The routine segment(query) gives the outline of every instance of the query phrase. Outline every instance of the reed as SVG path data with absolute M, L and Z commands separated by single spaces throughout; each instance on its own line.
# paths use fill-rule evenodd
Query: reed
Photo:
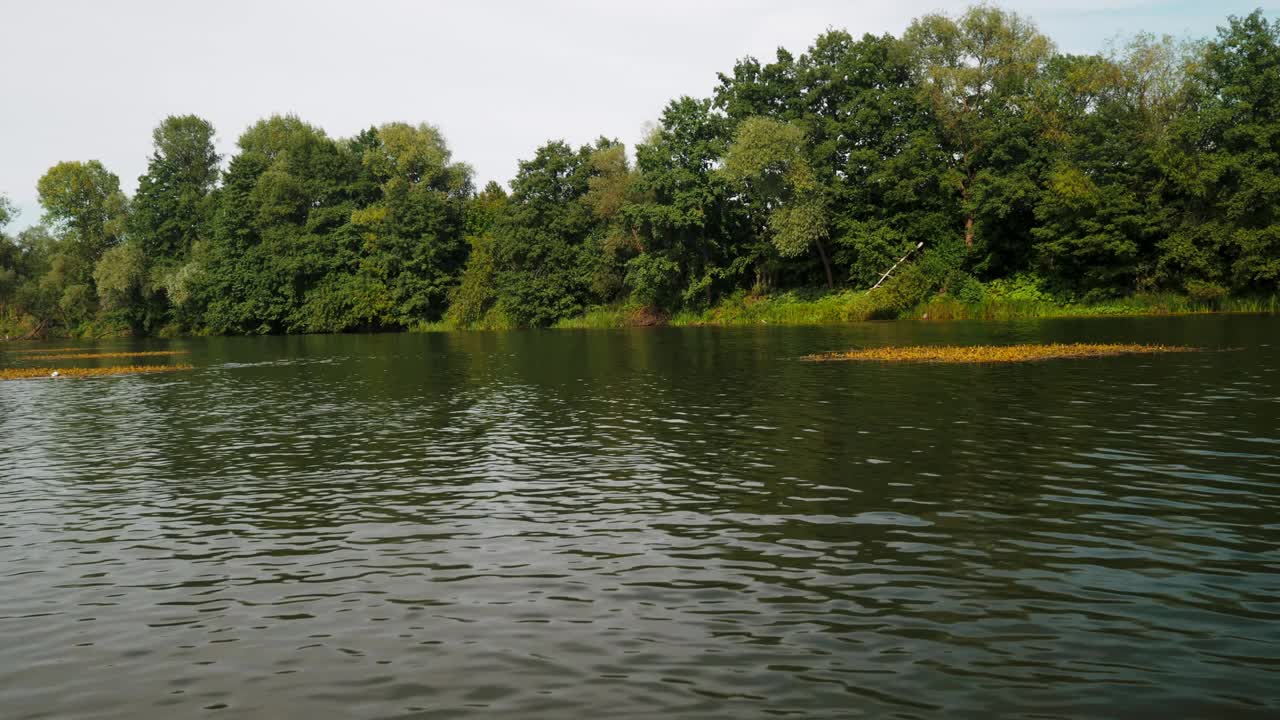
M 58 378 L 77 378 L 173 372 L 193 369 L 191 365 L 177 364 L 173 365 L 133 365 L 87 368 L 54 368 L 50 367 L 34 368 L 0 368 L 0 380 L 51 379 L 56 371 Z
M 807 355 L 802 360 L 815 362 L 852 361 L 922 363 L 1007 363 L 1049 360 L 1116 356 L 1120 355 L 1188 352 L 1199 351 L 1196 347 L 1131 344 L 1077 344 L 1028 344 L 1001 346 L 916 346 L 871 348 Z

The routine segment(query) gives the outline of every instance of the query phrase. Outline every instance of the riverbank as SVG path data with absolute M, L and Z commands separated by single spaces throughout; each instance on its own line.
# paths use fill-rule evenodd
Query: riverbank
M 914 319 L 925 320 L 1009 320 L 1084 317 L 1206 314 L 1215 313 L 1280 313 L 1280 296 L 1265 298 L 1226 298 L 1208 302 L 1173 293 L 1142 294 L 1096 303 L 1069 303 L 1045 299 L 993 298 L 969 303 L 944 295 L 911 305 L 900 304 L 894 296 L 860 291 L 835 291 L 802 290 L 763 296 L 735 295 L 701 312 L 681 312 L 655 322 L 653 313 L 645 308 L 627 305 L 592 308 L 581 316 L 556 323 L 556 328 L 610 328 L 659 324 L 678 326 L 734 326 L 764 324 L 787 325 L 815 325 L 878 320 Z
M 1043 297 L 989 297 L 977 302 L 964 302 L 951 296 L 939 296 L 911 305 L 889 291 L 830 291 L 809 289 L 762 295 L 738 293 L 703 311 L 681 311 L 668 316 L 636 303 L 592 307 L 581 315 L 555 322 L 553 329 L 602 329 L 657 326 L 825 325 L 882 320 L 1015 320 L 1088 317 L 1146 316 L 1231 313 L 1280 313 L 1280 296 L 1198 300 L 1185 295 L 1170 293 L 1137 294 L 1101 302 L 1063 302 Z M 445 332 L 479 330 L 514 330 L 518 326 L 492 313 L 481 324 L 462 326 L 445 320 L 411 327 L 408 332 Z M 51 332 L 38 339 L 97 339 L 128 336 L 128 330 L 97 323 Z M 178 337 L 200 333 L 183 333 L 170 326 L 156 336 Z M 8 337 L 0 331 L 0 338 L 10 343 L 25 339 L 15 332 Z M 16 331 L 30 328 L 10 328 Z
M 130 332 L 127 327 L 105 320 L 95 320 L 82 322 L 71 328 L 50 325 L 30 316 L 18 315 L 11 313 L 0 313 L 0 345 L 30 340 L 34 341 L 54 339 L 89 340 L 129 336 Z M 166 332 L 156 333 L 156 336 L 177 336 L 182 334 L 169 327 Z

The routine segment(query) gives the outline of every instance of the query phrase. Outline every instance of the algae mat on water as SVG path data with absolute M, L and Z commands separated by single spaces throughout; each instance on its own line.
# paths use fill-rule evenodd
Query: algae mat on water
M 188 353 L 179 349 L 178 351 L 142 351 L 134 352 L 62 353 L 53 352 L 46 354 L 25 355 L 21 359 L 26 361 L 45 360 L 90 359 L 134 357 L 154 357 L 178 355 Z
M 0 380 L 9 380 L 92 377 L 175 372 L 193 369 L 192 365 L 134 365 L 91 368 L 0 368 Z
M 1119 356 L 1117 355 L 1195 352 L 1200 348 L 1178 346 L 1127 344 L 1030 344 L 999 346 L 916 346 L 872 348 L 807 355 L 802 360 L 818 362 L 843 361 L 900 362 L 917 363 L 1005 363 L 1047 360 Z
M 0 354 L 27 355 L 38 353 L 43 354 L 63 352 L 84 352 L 85 348 L 81 347 L 51 348 L 35 348 L 13 349 L 10 347 L 0 347 Z

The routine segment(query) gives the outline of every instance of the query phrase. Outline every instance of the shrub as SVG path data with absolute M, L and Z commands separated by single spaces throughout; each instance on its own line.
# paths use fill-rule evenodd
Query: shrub
M 1227 289 L 1219 284 L 1195 279 L 1186 281 L 1185 286 L 1187 293 L 1192 300 L 1216 306 L 1227 294 Z

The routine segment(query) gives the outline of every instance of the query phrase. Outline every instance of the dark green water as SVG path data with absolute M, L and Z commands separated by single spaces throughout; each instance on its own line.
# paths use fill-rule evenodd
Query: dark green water
M 0 717 L 17 718 L 437 718 L 1071 717 L 1280 717 L 1280 318 L 1235 316 L 997 324 L 869 324 L 835 328 L 667 329 L 154 341 L 144 347 L 189 349 L 194 372 L 170 375 L 0 383 Z M 899 366 L 798 363 L 796 355 L 863 344 L 1021 341 L 1144 341 L 1238 348 L 1231 352 L 1050 362 L 1012 366 Z

